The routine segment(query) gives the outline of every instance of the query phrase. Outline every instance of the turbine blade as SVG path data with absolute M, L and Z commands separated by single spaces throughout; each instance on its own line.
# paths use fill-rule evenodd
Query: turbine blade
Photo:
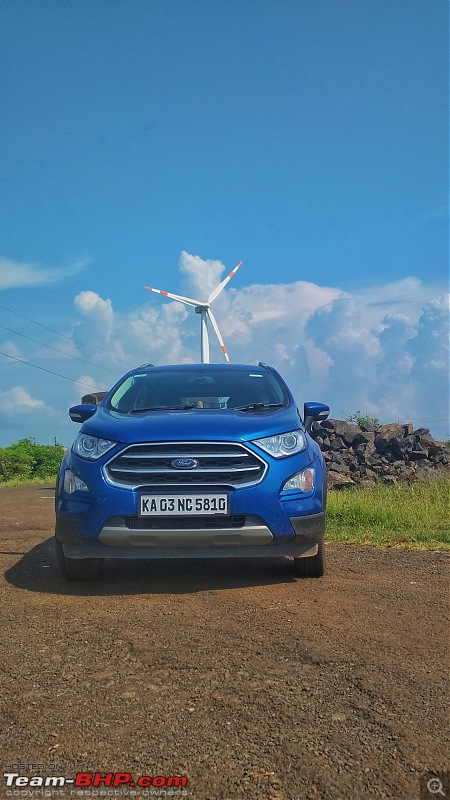
M 199 301 L 185 297 L 181 296 L 168 292 L 154 288 L 146 286 L 144 286 L 144 290 L 145 289 L 152 292 L 158 293 L 162 295 L 189 305 L 194 306 L 203 306 L 206 304 Z
M 218 286 L 213 290 L 208 299 L 208 303 L 211 303 L 218 295 L 223 289 L 237 271 L 242 264 L 241 260 L 236 266 Z
M 215 332 L 224 355 L 227 362 L 230 363 L 230 359 L 226 349 L 218 326 L 214 316 L 210 309 L 207 309 L 206 313 L 208 317 Z

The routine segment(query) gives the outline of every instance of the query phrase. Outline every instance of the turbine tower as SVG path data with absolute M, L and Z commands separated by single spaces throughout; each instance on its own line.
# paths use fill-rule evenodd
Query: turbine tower
M 216 335 L 227 362 L 231 363 L 216 320 L 210 308 L 211 304 L 216 298 L 240 267 L 242 263 L 242 260 L 236 266 L 227 276 L 210 294 L 207 303 L 150 287 L 144 286 L 146 290 L 154 292 L 178 301 L 194 308 L 196 313 L 200 315 L 201 319 L 201 363 L 210 363 L 209 347 L 208 322 L 209 321 Z

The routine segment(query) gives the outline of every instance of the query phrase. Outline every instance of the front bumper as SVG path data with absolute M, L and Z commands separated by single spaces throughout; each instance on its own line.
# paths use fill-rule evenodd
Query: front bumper
M 296 535 L 289 541 L 277 541 L 267 526 L 255 517 L 248 517 L 243 528 L 190 529 L 186 530 L 171 529 L 131 530 L 122 523 L 120 517 L 114 518 L 102 530 L 97 540 L 80 539 L 74 520 L 57 517 L 56 536 L 63 543 L 64 553 L 69 558 L 207 558 L 250 557 L 307 557 L 316 555 L 319 541 L 323 540 L 325 529 L 325 517 L 323 513 L 289 518 Z

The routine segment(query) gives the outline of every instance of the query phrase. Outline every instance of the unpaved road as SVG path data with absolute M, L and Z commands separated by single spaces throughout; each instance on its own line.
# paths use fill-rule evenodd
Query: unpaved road
M 59 765 L 37 773 L 72 776 L 78 771 L 126 771 L 135 775 L 186 775 L 191 800 L 362 800 L 366 798 L 419 799 L 419 776 L 427 770 L 446 767 L 447 641 L 447 558 L 443 553 L 396 552 L 327 544 L 327 574 L 323 580 L 301 580 L 291 577 L 289 561 L 146 562 L 108 563 L 104 577 L 95 583 L 66 584 L 56 571 L 52 538 L 53 516 L 52 487 L 34 487 L 0 490 L 1 610 L 1 756 L 3 765 L 21 762 Z M 64 789 L 57 797 L 94 796 Z M 0 778 L 0 798 L 10 796 Z M 37 771 L 21 769 L 20 775 L 34 775 Z

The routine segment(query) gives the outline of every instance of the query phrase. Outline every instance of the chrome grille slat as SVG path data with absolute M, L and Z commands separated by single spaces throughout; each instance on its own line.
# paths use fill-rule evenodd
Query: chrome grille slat
M 187 453 L 186 452 L 175 452 L 168 454 L 167 453 L 161 454 L 155 454 L 149 453 L 147 456 L 145 453 L 141 454 L 133 454 L 123 453 L 120 457 L 128 459 L 141 459 L 143 460 L 147 458 L 156 459 L 173 459 L 186 457 Z M 241 458 L 248 458 L 249 454 L 246 452 L 239 452 L 224 453 L 218 453 L 214 452 L 208 453 L 197 453 L 197 457 L 200 456 L 203 458 L 216 458 L 221 459 L 234 457 Z
M 139 467 L 118 467 L 110 466 L 110 472 L 123 472 L 131 474 L 144 472 L 148 474 L 156 474 L 187 475 L 187 470 L 180 470 L 161 468 L 154 468 L 145 466 L 141 468 Z M 260 466 L 236 467 L 231 466 L 225 471 L 230 472 L 244 472 L 259 471 Z M 224 470 L 222 469 L 210 467 L 203 467 L 199 470 L 204 473 L 218 474 L 222 474 Z
M 264 476 L 267 466 L 263 459 L 240 443 L 202 442 L 174 442 L 148 443 L 128 445 L 123 451 L 112 458 L 104 467 L 105 475 L 110 482 L 117 485 L 154 487 L 209 486 L 238 486 L 258 483 Z M 184 470 L 171 467 L 171 463 L 175 458 L 191 458 L 198 462 L 197 468 Z

